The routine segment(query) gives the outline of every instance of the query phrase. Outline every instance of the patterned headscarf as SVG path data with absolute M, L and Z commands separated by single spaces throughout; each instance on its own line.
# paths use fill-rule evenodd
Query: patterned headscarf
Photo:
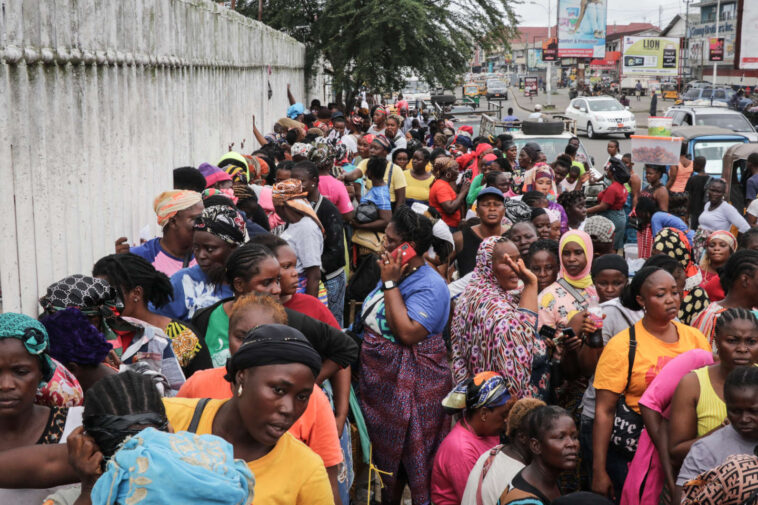
M 471 281 L 457 301 L 451 329 L 453 353 L 454 376 L 459 380 L 487 370 L 484 365 L 503 373 L 509 394 L 520 398 L 537 395 L 537 388 L 531 383 L 532 356 L 545 351 L 544 342 L 535 336 L 535 319 L 530 320 L 525 312 L 518 310 L 518 301 L 513 295 L 502 288 L 495 277 L 492 264 L 494 251 L 498 243 L 505 240 L 495 235 L 483 240 L 477 252 L 476 264 Z
M 442 400 L 442 404 L 446 411 L 451 414 L 463 411 L 472 411 L 481 408 L 495 408 L 504 405 L 511 397 L 503 377 L 493 371 L 485 371 L 456 385 L 452 391 Z
M 386 136 L 379 134 L 381 135 L 375 135 L 371 143 L 376 145 L 382 148 L 388 152 L 392 150 L 392 144 L 390 140 Z
M 316 165 L 319 170 L 331 169 L 333 165 L 337 155 L 335 148 L 323 139 L 318 139 L 313 143 L 313 147 L 308 154 L 308 159 Z
M 242 245 L 245 240 L 245 222 L 239 213 L 234 207 L 222 205 L 214 205 L 204 209 L 203 213 L 197 220 L 194 225 L 194 230 L 207 232 L 212 234 L 232 245 Z
M 702 281 L 702 275 L 700 270 L 695 264 L 693 260 L 692 248 L 686 235 L 683 231 L 671 227 L 667 227 L 658 232 L 653 241 L 653 249 L 662 253 L 678 261 L 682 266 L 685 272 L 687 279 L 685 286 L 685 291 L 688 291 L 699 285 Z
M 531 207 L 521 201 L 510 198 L 505 198 L 505 215 L 513 224 L 520 222 L 531 220 Z
M 229 200 L 232 204 L 236 205 L 239 199 L 235 196 L 234 189 L 232 188 L 216 189 L 218 188 L 207 188 L 201 193 L 203 201 L 204 201 L 212 197 L 219 196 L 223 197 Z
M 202 201 L 201 195 L 195 191 L 185 190 L 173 190 L 171 191 L 166 191 L 157 196 L 154 201 L 153 207 L 158 219 L 157 218 L 158 225 L 162 228 L 180 211 L 185 210 Z
M 546 177 L 551 180 L 551 190 L 546 196 L 549 201 L 555 201 L 557 198 L 557 189 L 555 183 L 555 178 L 553 170 L 547 163 L 536 163 L 533 167 L 526 172 L 523 185 L 523 191 L 536 191 L 536 180 Z
M 683 505 L 738 505 L 752 503 L 749 499 L 758 496 L 758 481 L 754 477 L 758 471 L 758 457 L 751 455 L 742 454 L 729 456 L 724 463 L 699 475 L 694 479 L 684 484 Z
M 613 241 L 615 226 L 611 220 L 601 215 L 595 215 L 586 219 L 584 226 L 584 230 L 590 237 L 594 237 L 597 242 L 604 243 L 609 243 Z
M 307 158 L 313 148 L 313 144 L 303 143 L 297 142 L 291 146 L 290 151 L 292 157 L 299 156 L 305 157 Z
M 243 155 L 233 151 L 229 151 L 217 162 L 217 166 L 222 169 L 231 176 L 233 181 L 236 181 L 242 173 L 249 181 L 250 176 L 249 169 L 250 168 L 247 160 Z
M 720 230 L 711 233 L 707 238 L 705 242 L 706 249 L 711 240 L 718 239 L 725 241 L 728 245 L 732 253 L 737 249 L 737 241 L 733 234 L 728 231 Z M 700 264 L 701 269 L 706 270 L 710 267 L 710 262 L 707 253 L 702 256 Z
M 71 307 L 77 308 L 86 315 L 90 316 L 99 315 L 110 318 L 113 314 L 112 309 L 118 308 L 121 304 L 116 292 L 106 280 L 91 277 L 80 274 L 76 274 L 64 278 L 48 286 L 46 294 L 38 300 L 45 311 L 51 313 Z
M 48 335 L 44 326 L 38 321 L 26 315 L 17 313 L 0 313 L 0 339 L 5 338 L 16 338 L 20 340 L 29 354 L 39 358 L 42 377 L 39 387 L 43 387 L 52 377 L 55 371 L 55 366 L 47 353 L 48 345 Z
M 132 503 L 143 505 L 161 505 L 169 503 L 224 503 L 232 505 L 249 505 L 253 502 L 254 477 L 245 462 L 234 458 L 232 445 L 221 438 L 213 435 L 197 435 L 186 432 L 168 433 L 149 427 L 130 437 L 107 463 L 106 471 L 97 481 L 92 491 L 92 502 L 101 505 Z
M 302 182 L 297 179 L 288 179 L 274 185 L 272 195 L 272 199 L 275 205 L 283 203 L 298 212 L 314 220 L 319 227 L 322 233 L 324 233 L 324 228 L 311 205 L 306 198 L 307 193 L 302 190 Z
M 591 238 L 588 234 L 580 230 L 570 230 L 562 236 L 559 246 L 560 274 L 568 283 L 576 288 L 582 289 L 586 288 L 592 284 L 592 278 L 590 273 L 594 251 Z M 581 246 L 586 256 L 586 266 L 578 276 L 573 277 L 568 274 L 563 263 L 562 254 L 565 247 L 569 243 L 575 243 Z

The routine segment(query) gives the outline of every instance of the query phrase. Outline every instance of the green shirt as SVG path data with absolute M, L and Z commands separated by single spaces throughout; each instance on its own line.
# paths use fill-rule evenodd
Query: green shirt
M 580 170 L 580 178 L 585 172 L 585 168 L 583 163 L 575 160 L 575 161 L 572 162 L 572 166 L 577 166 Z
M 225 366 L 227 360 L 230 356 L 228 337 L 229 319 L 223 307 L 223 302 L 212 312 L 209 318 L 205 338 L 206 343 L 213 362 L 214 367 Z
M 483 181 L 483 174 L 479 174 L 473 179 L 468 193 L 466 199 L 466 201 L 469 207 L 474 204 L 479 193 L 481 189 Z

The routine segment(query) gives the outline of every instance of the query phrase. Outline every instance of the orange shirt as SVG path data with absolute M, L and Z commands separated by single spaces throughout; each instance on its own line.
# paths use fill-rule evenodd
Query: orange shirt
M 336 421 L 328 399 L 323 391 L 316 385 L 304 412 L 288 431 L 299 440 L 307 445 L 320 456 L 326 468 L 334 466 L 342 462 L 343 458 L 336 427 Z M 178 392 L 177 397 L 190 398 L 200 398 L 227 399 L 232 397 L 231 384 L 224 379 L 226 372 L 225 367 L 196 371 L 184 384 Z
M 443 180 L 439 179 L 432 184 L 430 189 L 429 204 L 439 212 L 440 212 L 442 219 L 448 226 L 455 228 L 460 224 L 461 218 L 461 213 L 459 208 L 452 214 L 447 214 L 442 207 L 440 202 L 452 201 L 457 198 L 457 194 L 450 185 L 450 184 Z

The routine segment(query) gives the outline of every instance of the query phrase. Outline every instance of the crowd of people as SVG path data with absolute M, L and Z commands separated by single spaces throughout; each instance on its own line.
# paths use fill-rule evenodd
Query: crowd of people
M 153 200 L 160 236 L 139 244 L 119 237 L 114 252 L 50 285 L 40 300 L 40 317 L 0 313 L 0 502 L 26 505 L 163 503 L 298 504 L 401 503 L 406 495 L 414 505 L 737 503 L 758 495 L 758 484 L 746 478 L 758 465 L 758 322 L 753 307 L 758 297 L 758 231 L 724 197 L 726 183 L 704 174 L 704 159 L 683 155 L 678 166 L 644 166 L 644 179 L 633 173 L 633 160 L 610 139 L 607 162 L 597 172 L 579 156 L 576 137 L 552 160 L 534 141 L 518 146 L 511 135 L 475 136 L 472 128 L 410 111 L 407 102 L 344 111 L 338 104 L 302 106 L 288 91 L 291 106 L 268 134 L 252 125 L 259 148 L 250 154 L 230 151 L 214 162 L 174 169 L 174 183 Z M 747 161 L 758 174 L 758 158 Z

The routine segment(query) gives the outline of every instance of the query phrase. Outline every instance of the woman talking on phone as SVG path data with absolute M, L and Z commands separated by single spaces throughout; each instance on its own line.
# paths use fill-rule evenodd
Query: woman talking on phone
M 430 481 L 434 455 L 451 425 L 440 403 L 452 387 L 452 379 L 447 363 L 447 354 L 442 335 L 449 313 L 449 293 L 444 280 L 433 268 L 425 264 L 423 255 L 429 248 L 433 238 L 431 221 L 401 205 L 386 228 L 382 254 L 378 262 L 381 273 L 380 283 L 365 299 L 361 316 L 355 322 L 353 328 L 362 338 L 359 379 L 360 403 L 373 445 L 373 457 L 377 468 L 392 474 L 383 476 L 382 503 L 400 503 L 405 483 L 409 485 L 414 503 L 428 503 L 430 499 Z

